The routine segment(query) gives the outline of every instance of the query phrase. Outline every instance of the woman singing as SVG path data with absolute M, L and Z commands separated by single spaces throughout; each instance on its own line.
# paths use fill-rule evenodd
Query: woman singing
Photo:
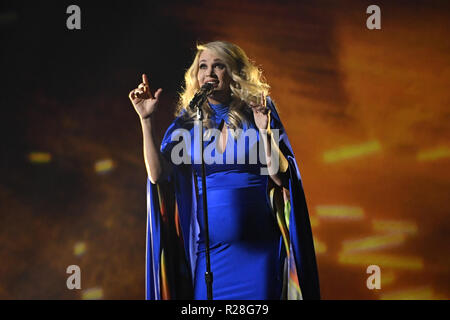
M 203 216 L 201 154 L 196 122 L 196 110 L 189 108 L 189 103 L 202 86 L 208 84 L 213 89 L 202 106 L 204 134 L 203 152 L 205 164 L 211 270 L 213 274 L 213 299 L 320 299 L 318 275 L 311 228 L 299 170 L 290 144 L 273 102 L 267 95 L 269 86 L 263 79 L 261 72 L 248 58 L 242 49 L 228 42 L 218 41 L 197 46 L 196 57 L 185 75 L 185 86 L 179 100 L 176 117 L 167 130 L 159 149 L 152 131 L 154 112 L 158 105 L 161 89 L 152 94 L 147 77 L 143 75 L 141 84 L 129 93 L 129 97 L 140 119 L 143 131 L 145 164 L 148 175 L 147 191 L 146 299 L 207 299 L 205 279 L 205 228 Z

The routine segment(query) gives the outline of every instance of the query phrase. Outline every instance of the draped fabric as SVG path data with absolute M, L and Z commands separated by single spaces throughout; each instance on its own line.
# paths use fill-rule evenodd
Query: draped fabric
M 154 185 L 147 178 L 147 235 L 146 258 L 146 299 L 193 299 L 196 280 L 196 264 L 198 260 L 198 245 L 201 240 L 201 228 L 198 218 L 198 204 L 199 188 L 195 164 L 182 163 L 173 166 L 172 174 L 163 182 Z M 313 240 L 306 201 L 299 169 L 290 143 L 271 97 L 267 97 L 267 105 L 271 111 L 270 128 L 279 130 L 279 147 L 288 162 L 289 190 L 269 184 L 267 194 L 275 220 L 278 226 L 280 247 L 279 258 L 282 259 L 283 284 L 280 299 L 320 299 L 320 295 L 318 275 Z M 171 163 L 171 152 L 179 140 L 172 141 L 172 137 L 177 133 L 177 129 L 186 129 L 183 139 L 187 138 L 186 133 L 194 130 L 193 122 L 185 121 L 182 115 L 174 120 L 165 133 L 161 146 L 161 153 Z M 227 121 L 226 109 L 216 105 L 215 112 L 216 122 Z M 239 264 L 233 269 L 239 272 Z

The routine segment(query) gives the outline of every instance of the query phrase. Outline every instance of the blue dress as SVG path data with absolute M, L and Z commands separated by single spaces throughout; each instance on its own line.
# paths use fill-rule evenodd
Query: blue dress
M 299 168 L 286 132 L 271 97 L 266 97 L 266 103 L 271 112 L 270 126 L 278 139 L 279 147 L 288 162 L 287 176 L 289 180 L 288 190 L 274 186 L 270 187 L 270 206 L 267 196 L 269 176 L 261 174 L 262 161 L 253 161 L 258 151 L 259 131 L 248 130 L 255 127 L 253 120 L 244 126 L 242 134 L 235 140 L 228 129 L 227 145 L 223 154 L 216 152 L 214 138 L 206 140 L 204 145 L 206 169 L 211 258 L 211 267 L 214 275 L 213 299 L 320 299 L 320 289 L 311 226 Z M 161 144 L 161 153 L 174 167 L 169 179 L 153 184 L 147 177 L 146 269 L 146 299 L 206 299 L 205 269 L 205 252 L 201 180 L 201 173 L 197 151 L 198 147 L 195 143 L 181 151 L 183 162 L 174 161 L 173 155 L 180 151 L 179 142 L 186 139 L 195 141 L 195 132 L 193 124 L 180 115 L 168 127 Z M 215 110 L 214 125 L 217 129 L 227 121 L 227 107 L 220 105 L 210 105 Z M 256 137 L 246 134 L 256 132 Z M 176 134 L 179 130 L 183 131 L 180 136 Z
M 213 287 L 213 299 L 280 299 L 282 286 L 282 274 L 280 244 L 281 235 L 275 218 L 272 212 L 267 194 L 268 175 L 261 175 L 261 167 L 265 165 L 257 159 L 256 163 L 250 164 L 249 150 L 258 151 L 259 134 L 254 124 L 244 125 L 243 132 L 236 141 L 228 130 L 226 149 L 222 154 L 213 147 L 205 155 L 205 162 L 210 163 L 205 166 L 206 176 L 208 215 L 210 242 L 211 270 L 214 276 Z M 200 227 L 194 285 L 194 299 L 207 299 L 204 273 L 206 268 L 201 173 L 201 164 L 194 164 L 193 168 L 197 177 L 198 194 L 197 203 L 197 219 Z M 227 106 L 209 104 L 216 113 L 213 119 L 218 127 L 227 122 Z M 213 137 L 210 141 L 204 143 L 205 150 L 218 137 Z M 216 159 L 221 156 L 223 164 L 213 163 L 212 158 Z M 239 142 L 245 145 L 245 149 L 238 149 Z M 246 134 L 248 129 L 252 129 L 251 135 Z M 192 164 L 196 159 L 191 154 Z

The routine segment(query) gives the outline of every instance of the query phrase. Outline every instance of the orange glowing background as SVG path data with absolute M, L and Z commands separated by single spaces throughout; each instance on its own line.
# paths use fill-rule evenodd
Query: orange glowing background
M 298 1 L 281 4 L 274 1 L 195 1 L 189 5 L 177 1 L 166 4 L 131 4 L 113 2 L 107 8 L 81 1 L 82 31 L 65 30 L 65 9 L 69 4 L 0 7 L 0 25 L 5 51 L 1 66 L 8 81 L 2 103 L 4 124 L 0 192 L 0 299 L 144 299 L 146 182 L 140 126 L 127 95 L 140 81 L 140 73 L 147 72 L 152 86 L 164 88 L 163 102 L 157 113 L 160 137 L 169 123 L 184 71 L 191 61 L 196 41 L 226 40 L 240 45 L 257 64 L 262 66 L 300 166 L 314 234 L 323 299 L 448 299 L 450 295 L 449 251 L 450 137 L 450 6 L 444 1 L 380 1 L 382 30 L 367 30 L 366 25 L 368 1 Z M 66 286 L 66 268 L 74 263 L 82 269 L 82 289 L 69 291 Z M 379 265 L 381 272 L 381 289 L 369 290 L 366 285 L 368 265 Z

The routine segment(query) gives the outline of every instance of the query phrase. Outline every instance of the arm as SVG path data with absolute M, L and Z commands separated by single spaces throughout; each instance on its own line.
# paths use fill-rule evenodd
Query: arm
M 269 120 L 267 129 L 260 130 L 260 135 L 262 139 L 265 152 L 265 158 L 270 178 L 279 186 L 289 189 L 288 162 L 279 148 L 277 143 L 274 138 L 270 129 L 270 120 Z M 278 159 L 274 158 L 278 156 Z M 278 161 L 278 163 L 275 162 Z
M 265 153 L 265 158 L 270 177 L 277 185 L 289 189 L 289 184 L 288 161 L 278 147 L 278 143 L 274 138 L 270 126 L 270 110 L 266 105 L 266 99 L 263 93 L 261 95 L 261 104 L 250 103 L 250 107 L 252 108 L 255 122 L 259 130 L 261 139 L 263 142 Z
M 138 87 L 129 93 L 129 98 L 137 113 L 140 119 L 143 135 L 143 147 L 144 159 L 147 172 L 149 178 L 152 183 L 155 184 L 170 173 L 170 166 L 162 155 L 155 141 L 154 135 L 152 131 L 152 116 L 157 107 L 162 89 L 158 89 L 153 96 L 149 88 L 148 77 L 144 74 L 142 76 L 142 82 Z
M 162 155 L 155 141 L 153 131 L 152 116 L 142 119 L 141 118 L 141 123 L 143 135 L 143 147 L 144 159 L 145 165 L 149 179 L 154 184 L 158 182 L 169 175 L 171 170 L 171 166 L 169 164 Z

